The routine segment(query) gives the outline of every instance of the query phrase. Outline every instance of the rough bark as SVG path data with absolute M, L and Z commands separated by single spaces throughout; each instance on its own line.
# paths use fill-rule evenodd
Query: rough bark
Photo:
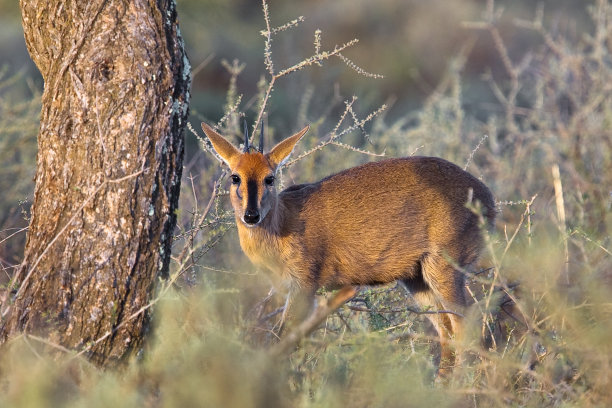
M 31 333 L 68 348 L 86 351 L 91 360 L 100 365 L 111 365 L 140 350 L 149 320 L 149 305 L 157 278 L 167 276 L 171 242 L 179 193 L 184 146 L 183 133 L 189 103 L 190 67 L 184 51 L 173 0 L 136 0 L 128 2 L 112 0 L 75 1 L 20 0 L 27 49 L 43 76 L 44 88 L 39 135 L 35 194 L 23 263 L 15 278 L 15 296 L 0 325 L 0 339 L 4 340 L 22 332 Z

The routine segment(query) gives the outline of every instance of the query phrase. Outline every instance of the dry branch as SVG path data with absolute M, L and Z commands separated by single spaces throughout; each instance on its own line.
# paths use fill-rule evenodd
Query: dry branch
M 332 313 L 357 293 L 356 287 L 344 287 L 338 291 L 335 295 L 321 302 L 306 320 L 305 320 L 278 343 L 270 349 L 271 356 L 279 356 L 284 354 L 298 345 L 301 340 L 309 334 Z

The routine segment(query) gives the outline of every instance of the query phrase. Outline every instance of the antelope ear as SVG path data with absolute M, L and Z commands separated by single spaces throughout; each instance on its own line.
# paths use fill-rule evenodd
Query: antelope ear
M 241 154 L 240 150 L 234 146 L 226 139 L 218 133 L 211 127 L 202 121 L 201 125 L 202 129 L 208 138 L 210 140 L 215 151 L 231 169 L 233 167 L 232 165 L 235 161 Z
M 295 134 L 285 139 L 272 148 L 272 150 L 266 155 L 276 170 L 286 162 L 290 155 L 294 149 L 297 143 L 305 134 L 309 129 L 310 125 L 308 125 Z

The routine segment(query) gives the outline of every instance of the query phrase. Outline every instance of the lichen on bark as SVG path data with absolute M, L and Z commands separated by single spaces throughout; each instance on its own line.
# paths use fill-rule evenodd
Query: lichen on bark
M 167 276 L 173 231 L 175 225 L 184 149 L 183 130 L 187 118 L 191 77 L 179 29 L 174 1 L 133 1 L 95 0 L 90 2 L 21 0 L 22 19 L 28 51 L 44 77 L 44 87 L 39 135 L 35 194 L 23 263 L 14 278 L 15 295 L 0 324 L 0 337 L 4 340 L 22 332 L 33 333 L 70 349 L 83 350 L 98 365 L 111 365 L 122 360 L 141 347 L 151 312 L 146 307 L 150 302 L 157 278 Z

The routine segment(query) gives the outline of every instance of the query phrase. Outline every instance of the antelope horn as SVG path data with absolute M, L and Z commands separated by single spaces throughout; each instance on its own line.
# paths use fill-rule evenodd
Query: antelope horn
M 264 145 L 264 123 L 262 118 L 261 125 L 260 142 L 259 147 L 258 149 L 260 153 L 263 153 Z
M 249 151 L 249 142 L 248 127 L 246 119 L 244 121 L 244 135 L 245 139 L 244 146 L 244 153 L 248 153 Z

